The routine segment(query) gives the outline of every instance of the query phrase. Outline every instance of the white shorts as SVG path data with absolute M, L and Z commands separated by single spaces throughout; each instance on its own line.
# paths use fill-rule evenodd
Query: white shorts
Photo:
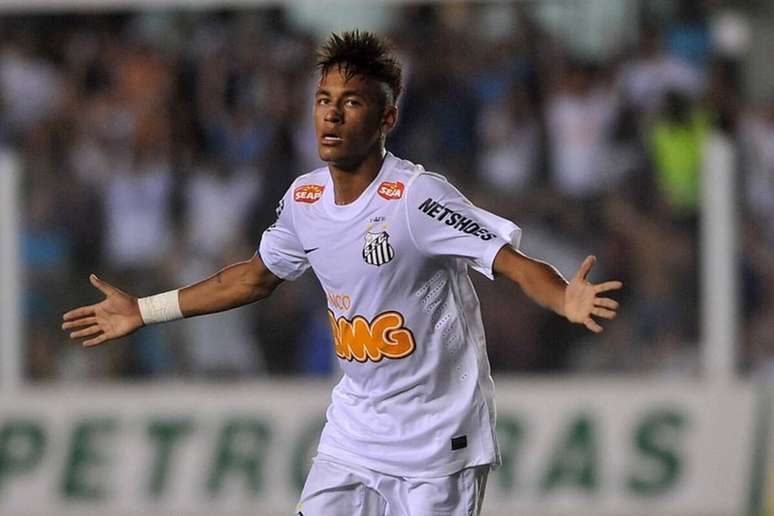
M 319 453 L 314 459 L 298 504 L 295 516 L 479 516 L 490 465 L 467 468 L 446 477 L 430 478 L 406 478 L 389 475 L 339 461 L 331 456 Z

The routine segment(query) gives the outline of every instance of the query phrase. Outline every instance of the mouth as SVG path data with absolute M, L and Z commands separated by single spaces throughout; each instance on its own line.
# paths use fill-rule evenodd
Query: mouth
M 321 142 L 322 145 L 328 145 L 330 146 L 337 145 L 343 142 L 343 139 L 339 136 L 333 133 L 326 133 L 322 135 Z

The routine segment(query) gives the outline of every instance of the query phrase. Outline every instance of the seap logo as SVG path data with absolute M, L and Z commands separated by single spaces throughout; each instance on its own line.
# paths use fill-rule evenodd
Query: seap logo
M 293 197 L 295 202 L 312 203 L 318 202 L 324 190 L 324 186 L 312 184 L 298 186 L 294 191 Z
M 404 326 L 404 319 L 401 313 L 393 311 L 384 312 L 376 316 L 370 323 L 363 317 L 358 315 L 351 320 L 344 317 L 335 318 L 333 312 L 329 309 L 328 314 L 334 340 L 337 356 L 345 360 L 363 362 L 369 361 L 378 362 L 385 358 L 397 359 L 406 357 L 412 353 L 416 347 L 413 332 Z
M 389 182 L 385 181 L 380 184 L 378 188 L 378 194 L 382 197 L 387 200 L 396 200 L 401 198 L 404 192 L 405 187 L 403 183 L 399 181 L 393 182 Z

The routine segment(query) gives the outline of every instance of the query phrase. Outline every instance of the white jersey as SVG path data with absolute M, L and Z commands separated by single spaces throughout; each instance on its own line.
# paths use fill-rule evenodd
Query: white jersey
M 318 451 L 373 470 L 400 476 L 445 476 L 470 466 L 500 463 L 495 433 L 494 388 L 487 356 L 478 299 L 468 274 L 469 266 L 491 278 L 494 257 L 503 245 L 518 246 L 521 230 L 513 223 L 476 207 L 443 178 L 388 153 L 377 177 L 354 203 L 335 205 L 332 180 L 326 167 L 297 178 L 279 204 L 277 222 L 265 231 L 258 250 L 264 263 L 278 277 L 292 281 L 311 266 L 325 291 L 336 352 L 344 375 L 333 391 Z

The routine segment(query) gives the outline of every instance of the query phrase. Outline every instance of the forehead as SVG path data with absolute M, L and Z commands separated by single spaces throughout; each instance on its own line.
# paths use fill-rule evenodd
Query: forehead
M 328 91 L 332 93 L 344 90 L 359 93 L 365 96 L 378 94 L 379 88 L 378 82 L 361 75 L 356 75 L 347 77 L 346 69 L 342 67 L 333 67 L 328 72 L 321 75 L 319 85 L 319 89 Z

